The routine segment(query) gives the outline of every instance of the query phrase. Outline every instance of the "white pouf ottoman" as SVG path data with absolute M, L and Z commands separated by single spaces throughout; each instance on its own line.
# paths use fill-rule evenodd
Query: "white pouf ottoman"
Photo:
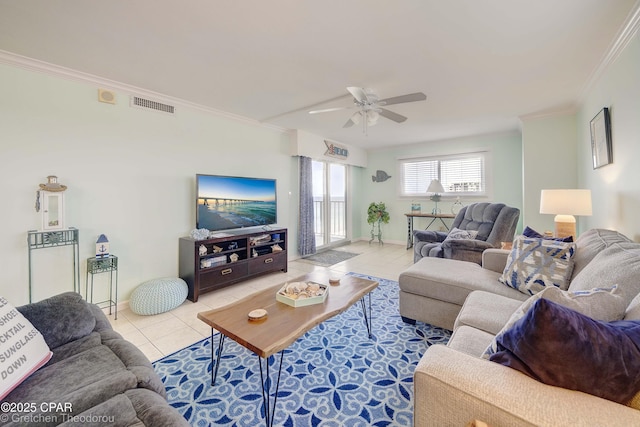
M 131 310 L 135 313 L 141 315 L 152 315 L 162 313 L 174 309 L 184 302 L 188 294 L 188 287 L 185 281 L 179 278 L 168 277 L 149 280 L 142 283 L 132 292 L 129 304 Z

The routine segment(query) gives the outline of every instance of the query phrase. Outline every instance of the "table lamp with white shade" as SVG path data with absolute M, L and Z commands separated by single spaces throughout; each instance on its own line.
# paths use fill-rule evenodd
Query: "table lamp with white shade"
M 548 189 L 541 190 L 540 209 L 540 214 L 555 214 L 555 237 L 565 237 L 572 236 L 575 242 L 576 236 L 576 220 L 574 215 L 584 216 L 588 216 L 592 215 L 592 209 L 591 194 L 590 190 L 580 189 Z
M 440 209 L 438 209 L 438 203 L 441 199 L 441 194 L 439 193 L 444 193 L 444 189 L 442 185 L 438 179 L 433 179 L 430 183 L 426 191 L 428 193 L 432 193 L 430 200 L 435 201 L 435 206 L 433 210 L 432 209 L 432 214 L 436 215 L 441 213 Z

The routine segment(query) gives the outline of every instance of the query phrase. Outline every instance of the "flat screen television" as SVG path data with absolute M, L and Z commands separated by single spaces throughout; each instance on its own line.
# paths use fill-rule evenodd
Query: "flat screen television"
M 196 228 L 203 228 L 212 231 L 249 227 L 270 225 L 277 223 L 276 183 L 275 179 L 240 177 L 197 174 L 196 179 L 196 194 L 197 198 L 196 215 Z

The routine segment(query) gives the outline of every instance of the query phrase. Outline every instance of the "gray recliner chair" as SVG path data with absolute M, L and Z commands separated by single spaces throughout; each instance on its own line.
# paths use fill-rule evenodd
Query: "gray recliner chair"
M 449 233 L 437 231 L 419 230 L 414 230 L 414 263 L 424 257 L 439 257 L 474 262 L 481 265 L 483 250 L 490 248 L 501 248 L 501 242 L 509 242 L 513 240 L 520 213 L 519 209 L 507 206 L 501 203 L 474 203 L 461 209 L 452 223 L 451 230 L 455 228 L 468 231 L 478 231 L 475 239 L 447 239 Z

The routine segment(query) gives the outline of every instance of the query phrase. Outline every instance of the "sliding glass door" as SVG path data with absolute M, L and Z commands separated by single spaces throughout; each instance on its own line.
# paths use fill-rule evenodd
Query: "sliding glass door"
M 324 246 L 334 245 L 347 240 L 347 208 L 346 204 L 347 194 L 347 167 L 342 164 L 314 160 L 312 168 L 315 230 L 316 238 L 316 246 L 320 248 Z

